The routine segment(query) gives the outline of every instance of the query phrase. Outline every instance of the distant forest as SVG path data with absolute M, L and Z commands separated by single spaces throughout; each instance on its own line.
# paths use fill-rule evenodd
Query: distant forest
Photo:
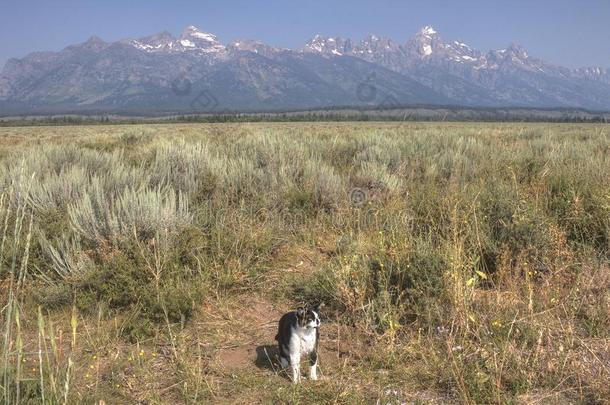
M 74 114 L 41 116 L 11 117 L 0 118 L 0 126 L 74 125 L 142 124 L 147 123 L 229 123 L 252 122 L 304 122 L 379 121 L 439 121 L 462 122 L 539 122 L 562 123 L 607 123 L 610 119 L 610 112 L 594 112 L 577 109 L 537 109 L 515 108 L 496 109 L 488 108 L 422 107 L 414 107 L 388 110 L 379 110 L 339 109 L 289 112 L 237 113 L 227 112 L 223 113 L 187 114 L 181 115 L 168 113 L 157 116 L 124 116 L 116 114 L 106 115 L 78 115 Z

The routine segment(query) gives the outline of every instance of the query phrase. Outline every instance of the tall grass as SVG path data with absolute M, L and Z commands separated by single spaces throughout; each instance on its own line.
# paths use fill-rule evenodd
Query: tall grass
M 8 286 L 6 293 L 6 304 L 3 308 L 3 322 L 4 328 L 2 349 L 3 363 L 3 398 L 5 403 L 20 403 L 21 362 L 23 349 L 19 307 L 19 301 L 21 289 L 26 278 L 27 264 L 31 234 L 31 215 L 29 225 L 25 222 L 28 211 L 27 203 L 22 195 L 15 193 L 14 181 L 9 188 L 0 195 L 0 218 L 2 225 L 2 237 L 0 241 L 0 273 L 7 278 Z M 28 183 L 27 179 L 23 179 L 24 183 Z
M 55 140 L 61 145 L 22 145 L 3 158 L 0 184 L 14 196 L 3 200 L 2 276 L 18 289 L 28 288 L 27 266 L 37 269 L 29 279 L 57 293 L 37 293 L 36 303 L 50 307 L 72 304 L 85 311 L 102 301 L 115 311 L 130 314 L 129 338 L 141 338 L 153 329 L 187 321 L 201 296 L 200 285 L 218 296 L 264 287 L 282 276 L 286 252 L 322 257 L 313 270 L 284 293 L 290 298 L 325 300 L 341 321 L 357 326 L 374 340 L 384 342 L 392 353 L 388 362 L 402 378 L 419 369 L 419 388 L 432 387 L 464 402 L 501 403 L 540 391 L 566 392 L 570 400 L 595 402 L 609 394 L 596 343 L 609 340 L 608 254 L 610 247 L 610 142 L 605 126 L 589 126 L 408 124 L 299 124 L 172 127 L 155 127 L 146 133 L 113 133 Z M 5 360 L 15 353 L 16 303 L 5 311 Z M 46 396 L 67 397 L 54 370 L 55 383 L 45 371 L 40 384 Z M 41 316 L 38 327 L 42 354 L 54 352 L 43 347 L 53 333 Z M 579 358 L 583 356 L 602 370 L 599 375 L 590 374 Z M 60 373 L 69 387 L 73 371 L 69 366 Z M 42 356 L 46 369 L 60 361 Z M 365 201 L 353 201 L 353 190 L 361 191 Z
M 0 221 L 3 225 L 0 243 L 0 272 L 8 283 L 7 288 L 3 295 L 6 299 L 6 303 L 3 307 L 2 314 L 4 329 L 2 344 L 2 402 L 6 404 L 15 404 L 26 403 L 35 399 L 41 399 L 43 403 L 67 403 L 71 386 L 70 376 L 73 368 L 72 355 L 76 345 L 76 317 L 73 313 L 72 339 L 66 369 L 62 369 L 64 360 L 58 357 L 54 331 L 50 329 L 50 334 L 45 334 L 44 317 L 39 308 L 38 321 L 39 325 L 38 354 L 39 380 L 26 376 L 22 366 L 28 353 L 24 341 L 23 321 L 25 308 L 25 293 L 28 276 L 30 250 L 32 238 L 33 214 L 27 197 L 34 178 L 23 178 L 23 165 L 20 174 L 0 196 Z M 52 340 L 54 358 L 52 362 L 49 358 L 49 351 L 46 346 L 47 336 Z M 33 382 L 37 383 L 34 389 L 23 387 Z M 45 395 L 45 389 L 48 382 L 52 391 Z M 16 181 L 22 182 L 16 187 Z M 46 356 L 46 362 L 42 359 Z M 60 388 L 57 384 L 63 384 Z

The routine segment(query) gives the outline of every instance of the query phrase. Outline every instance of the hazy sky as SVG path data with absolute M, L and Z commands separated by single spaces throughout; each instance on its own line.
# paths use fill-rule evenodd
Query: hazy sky
M 202 30 L 214 33 L 224 42 L 241 38 L 262 40 L 272 45 L 293 48 L 299 47 L 316 33 L 348 37 L 359 39 L 370 33 L 391 37 L 401 43 L 424 25 L 433 25 L 444 39 L 461 40 L 483 51 L 505 47 L 512 42 L 520 43 L 533 55 L 554 63 L 572 67 L 583 66 L 597 66 L 610 67 L 610 0 L 403 0 L 351 1 L 227 0 L 204 1 L 112 0 L 99 1 L 87 0 L 0 0 L 0 67 L 9 57 L 22 57 L 31 51 L 58 50 L 96 35 L 108 41 L 129 37 L 140 37 L 166 30 L 178 36 L 186 25 L 196 25 Z

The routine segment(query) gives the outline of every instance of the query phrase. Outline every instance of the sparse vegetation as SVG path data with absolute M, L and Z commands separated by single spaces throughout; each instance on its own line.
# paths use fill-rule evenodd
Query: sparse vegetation
M 4 402 L 89 403 L 161 403 L 274 402 L 297 403 L 400 403 L 404 402 L 523 403 L 543 402 L 604 403 L 610 396 L 610 136 L 605 125 L 533 124 L 339 123 L 195 124 L 0 128 L 0 276 L 3 330 L 2 398 Z M 326 303 L 321 359 L 322 380 L 293 387 L 271 363 L 275 322 L 280 314 L 305 300 Z

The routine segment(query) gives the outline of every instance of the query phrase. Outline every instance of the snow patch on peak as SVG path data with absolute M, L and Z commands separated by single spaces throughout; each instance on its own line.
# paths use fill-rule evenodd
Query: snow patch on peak
M 142 50 L 151 50 L 155 48 L 159 48 L 161 46 L 154 46 L 147 44 L 145 44 L 141 42 L 136 40 L 132 40 L 130 43 L 136 48 Z
M 346 52 L 348 47 L 347 45 L 349 41 L 345 41 L 340 37 L 327 37 L 317 34 L 308 42 L 307 42 L 302 50 L 306 52 L 312 52 L 324 54 L 342 55 Z
M 194 32 L 190 35 L 194 37 L 212 42 L 213 42 L 217 41 L 217 37 L 213 34 L 201 32 Z
M 429 45 L 424 45 L 422 49 L 425 56 L 429 56 L 431 55 L 433 51 L 432 52 L 432 47 Z
M 194 48 L 195 46 L 196 45 L 192 42 L 186 39 L 183 39 L 179 41 L 182 46 L 190 48 Z
M 433 27 L 429 26 L 426 26 L 421 29 L 421 33 L 425 35 L 433 35 L 437 34 L 437 32 Z
M 193 38 L 210 42 L 217 42 L 217 38 L 214 34 L 201 31 L 200 29 L 192 25 L 185 28 L 182 35 L 182 39 Z
M 189 26 L 187 26 L 183 31 L 183 35 L 191 35 L 199 33 L 201 33 L 204 31 L 201 31 L 198 27 L 191 25 Z
M 181 36 L 176 42 L 177 50 L 180 51 L 195 51 L 201 53 L 221 53 L 225 51 L 227 47 L 218 41 L 216 35 L 202 31 L 198 28 L 192 25 L 185 28 Z

